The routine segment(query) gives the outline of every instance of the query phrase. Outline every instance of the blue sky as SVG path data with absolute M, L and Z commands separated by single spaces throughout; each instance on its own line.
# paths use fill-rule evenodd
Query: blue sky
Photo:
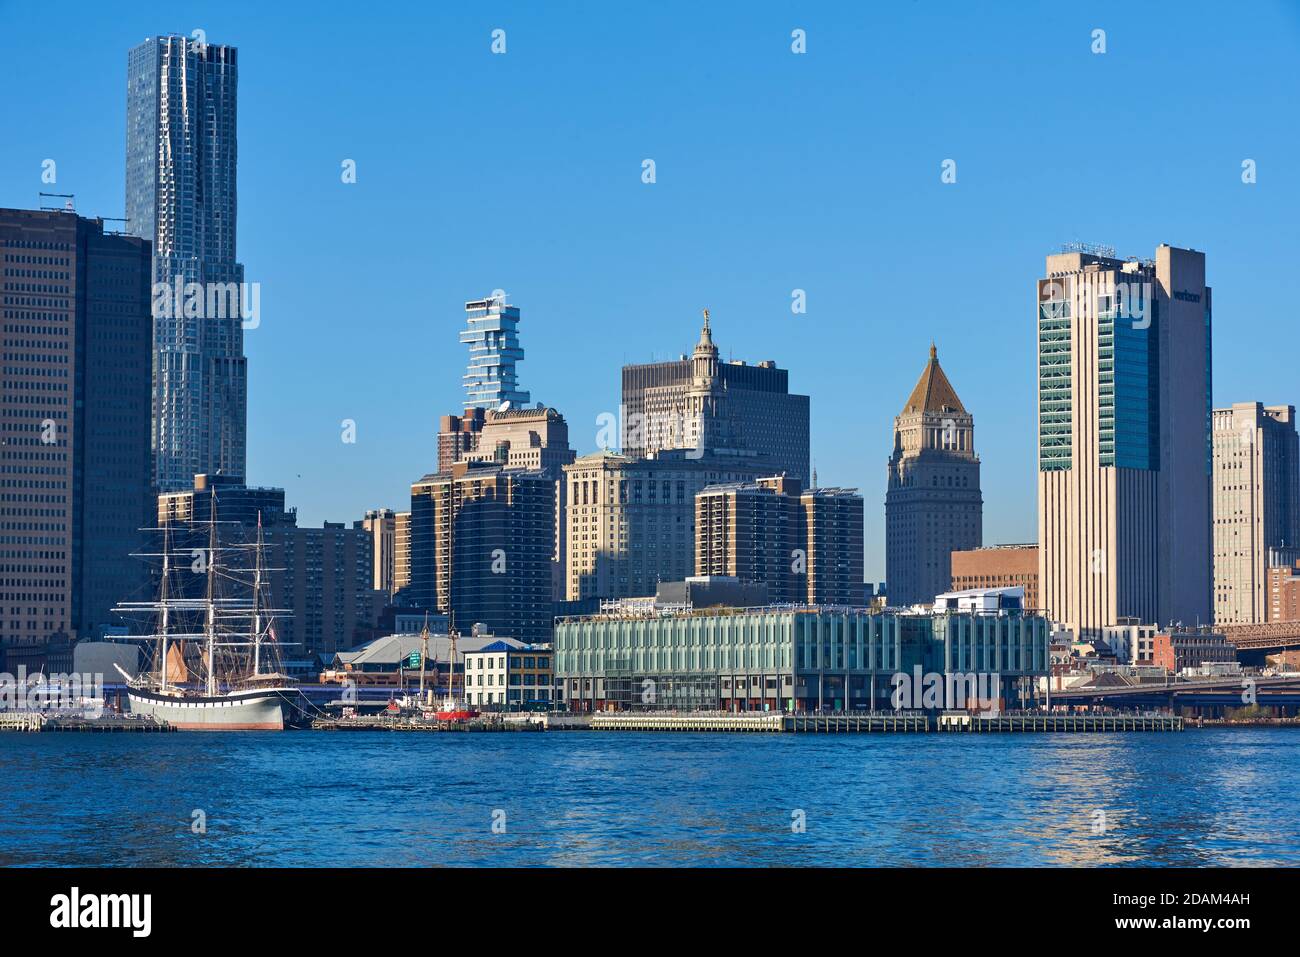
M 148 35 L 205 29 L 208 40 L 240 47 L 239 253 L 249 280 L 262 283 L 262 325 L 249 333 L 249 482 L 284 486 L 303 523 L 355 520 L 366 508 L 408 504 L 410 482 L 434 467 L 437 417 L 461 406 L 463 301 L 502 287 L 523 310 L 521 384 L 567 416 L 578 453 L 595 449 L 598 414 L 617 409 L 620 365 L 688 352 L 707 306 L 724 356 L 778 360 L 795 390 L 811 395 L 814 460 L 822 483 L 860 486 L 867 501 L 867 576 L 883 579 L 883 502 L 892 423 L 936 340 L 942 364 L 974 418 L 983 468 L 986 543 L 1035 539 L 1034 284 L 1046 254 L 1075 239 L 1113 245 L 1121 255 L 1150 256 L 1161 241 L 1204 250 L 1215 295 L 1214 401 L 1300 402 L 1294 281 L 1300 228 L 1300 6 L 1295 3 L 866 3 L 448 4 L 40 4 L 0 1 L 0 206 L 36 207 L 40 189 L 74 193 L 82 215 L 123 216 L 125 52 Z M 43 159 L 57 160 L 57 186 L 41 186 Z M 790 312 L 793 289 L 807 290 L 807 314 Z M 790 52 L 793 29 L 807 31 L 807 54 Z M 1256 160 L 1258 183 L 1241 183 L 1242 160 Z M 341 442 L 341 420 L 357 421 L 357 443 Z M 957 161 L 957 183 L 940 183 L 943 160 Z M 342 160 L 357 161 L 357 183 L 341 183 Z M 640 182 L 644 158 L 656 160 L 657 183 Z M 506 30 L 506 54 L 490 52 L 495 28 Z M 1092 53 L 1092 30 L 1106 30 L 1106 53 Z

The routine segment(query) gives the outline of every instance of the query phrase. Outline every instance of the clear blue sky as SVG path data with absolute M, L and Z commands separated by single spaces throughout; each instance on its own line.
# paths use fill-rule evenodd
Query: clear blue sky
M 467 4 L 35 3 L 0 0 L 0 206 L 36 207 L 43 159 L 58 161 L 57 191 L 75 193 L 81 214 L 122 216 L 126 50 L 150 34 L 205 30 L 209 40 L 240 47 L 239 253 L 249 280 L 262 283 L 262 327 L 249 333 L 249 481 L 285 487 L 303 522 L 351 521 L 373 506 L 405 507 L 411 482 L 434 466 L 436 419 L 461 405 L 463 301 L 502 287 L 523 310 L 523 387 L 566 414 L 579 453 L 595 449 L 598 414 L 617 409 L 620 365 L 688 351 L 707 305 L 723 355 L 779 361 L 796 391 L 811 394 L 814 460 L 823 484 L 858 485 L 867 499 L 867 576 L 883 578 L 883 501 L 892 422 L 923 366 L 930 340 L 974 420 L 983 467 L 986 543 L 1035 539 L 1034 284 L 1046 254 L 1073 239 L 1114 245 L 1121 255 L 1149 256 L 1161 241 L 1205 250 L 1215 296 L 1214 401 L 1300 402 L 1295 282 L 1300 231 L 1300 10 L 1295 3 L 845 3 Z M 807 315 L 790 313 L 792 289 L 807 290 Z M 1241 161 L 1257 161 L 1258 184 L 1241 184 Z M 807 30 L 807 54 L 790 52 L 792 29 Z M 340 183 L 340 163 L 357 160 L 358 183 Z M 492 29 L 506 30 L 507 54 L 490 53 Z M 357 420 L 357 444 L 340 441 L 342 419 Z M 957 160 L 957 184 L 940 183 L 942 161 Z M 641 183 L 642 159 L 657 161 L 657 184 Z M 1091 53 L 1093 29 L 1105 29 L 1107 53 Z

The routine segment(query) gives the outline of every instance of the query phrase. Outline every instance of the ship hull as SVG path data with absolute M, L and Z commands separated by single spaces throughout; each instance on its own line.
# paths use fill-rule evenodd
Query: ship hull
M 231 692 L 225 695 L 181 697 L 160 694 L 140 689 L 131 689 L 127 694 L 131 712 L 153 717 L 180 730 L 210 731 L 257 730 L 283 730 L 285 726 L 285 702 L 282 690 L 270 689 Z

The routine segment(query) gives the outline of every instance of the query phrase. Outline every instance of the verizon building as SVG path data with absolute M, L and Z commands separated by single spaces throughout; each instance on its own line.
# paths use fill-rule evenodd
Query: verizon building
M 1211 447 L 1210 443 L 1211 291 L 1205 284 L 1205 254 L 1161 245 L 1153 260 L 1117 259 L 1111 249 L 1079 246 L 1046 258 L 1046 276 L 1038 281 L 1039 533 L 1040 593 L 1048 615 L 1083 636 L 1096 636 L 1123 617 L 1158 623 L 1206 624 L 1211 616 Z

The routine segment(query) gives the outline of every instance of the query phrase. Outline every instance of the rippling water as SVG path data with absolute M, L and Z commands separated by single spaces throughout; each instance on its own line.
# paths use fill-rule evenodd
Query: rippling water
M 1300 729 L 1188 730 L 1182 734 L 919 736 L 712 735 L 607 733 L 399 734 L 392 732 L 168 735 L 0 734 L 0 775 L 5 798 L 0 823 L 0 865 L 562 865 L 1259 865 L 1300 863 L 1294 836 L 1300 824 Z M 191 833 L 194 810 L 206 813 L 207 834 Z M 790 826 L 799 810 L 807 824 L 802 834 Z

